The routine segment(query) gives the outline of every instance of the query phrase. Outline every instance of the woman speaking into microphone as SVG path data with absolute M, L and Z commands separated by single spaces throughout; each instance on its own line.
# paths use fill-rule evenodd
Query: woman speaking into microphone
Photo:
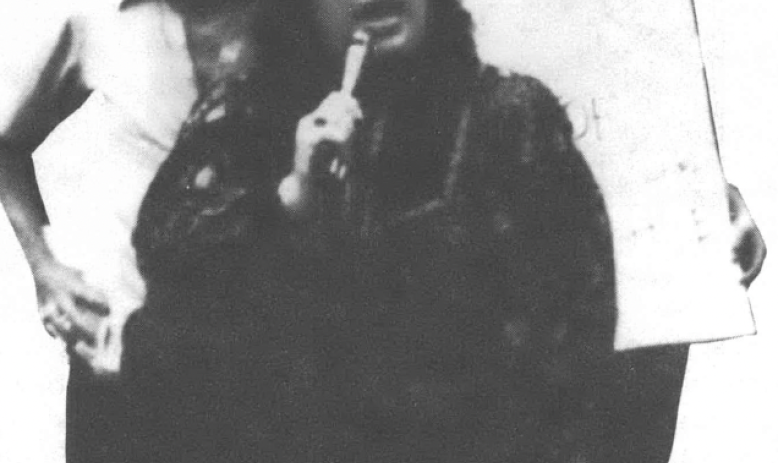
M 572 139 L 570 124 L 556 97 L 538 80 L 483 67 L 476 56 L 469 15 L 453 0 L 325 0 L 278 4 L 280 35 L 268 44 L 261 72 L 204 104 L 151 184 L 140 213 L 134 241 L 148 289 L 147 305 L 129 321 L 125 365 L 146 392 L 136 398 L 157 424 L 141 444 L 148 455 L 164 455 L 170 462 L 170 443 L 208 461 L 243 461 L 251 458 L 285 462 L 366 461 L 615 461 L 622 415 L 613 415 L 629 366 L 611 354 L 615 318 L 612 251 L 607 215 L 597 185 Z M 166 355 L 147 355 L 151 345 L 161 346 Z M 167 377 L 176 393 L 153 380 Z
M 120 392 L 109 407 L 98 397 L 80 397 L 93 408 L 107 407 L 99 423 L 80 415 L 81 430 L 101 426 L 108 431 L 87 443 L 93 461 L 238 462 L 249 461 L 482 462 L 663 461 L 669 454 L 685 356 L 684 349 L 664 349 L 626 355 L 612 352 L 615 318 L 613 253 L 607 213 L 595 180 L 572 139 L 571 125 L 557 98 L 538 80 L 485 67 L 476 56 L 470 17 L 457 0 L 278 0 L 261 9 L 277 27 L 260 35 L 262 63 L 248 74 L 217 82 L 194 109 L 169 157 L 161 166 L 141 206 L 133 241 L 147 292 L 144 307 L 130 316 L 125 329 Z

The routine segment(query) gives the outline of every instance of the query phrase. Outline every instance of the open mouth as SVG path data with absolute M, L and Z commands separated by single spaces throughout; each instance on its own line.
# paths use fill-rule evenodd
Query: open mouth
M 385 24 L 396 21 L 407 12 L 407 5 L 405 1 L 401 0 L 374 0 L 356 3 L 351 12 L 353 21 L 361 23 L 367 26 Z

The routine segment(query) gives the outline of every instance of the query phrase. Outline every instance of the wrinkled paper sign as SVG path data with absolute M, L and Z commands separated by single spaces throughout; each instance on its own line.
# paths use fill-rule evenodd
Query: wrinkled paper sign
M 692 1 L 656 0 L 616 0 L 548 2 L 543 0 L 469 0 L 475 14 L 480 51 L 486 61 L 537 77 L 551 87 L 566 106 L 576 133 L 576 142 L 590 164 L 606 198 L 614 236 L 619 314 L 615 345 L 619 350 L 671 343 L 711 341 L 755 333 L 754 323 L 745 292 L 738 282 L 739 272 L 732 261 L 726 184 L 719 164 Z

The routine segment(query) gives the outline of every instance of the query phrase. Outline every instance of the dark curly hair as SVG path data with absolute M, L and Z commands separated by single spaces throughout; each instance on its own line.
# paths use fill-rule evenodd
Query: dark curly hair
M 392 68 L 393 79 L 413 80 L 418 88 L 431 85 L 439 89 L 445 88 L 449 98 L 454 89 L 473 79 L 479 66 L 472 30 L 473 26 L 471 16 L 462 6 L 459 0 L 430 0 L 432 16 L 425 43 L 420 53 L 410 59 L 402 66 Z M 317 35 L 310 7 L 313 0 L 281 0 L 275 2 L 275 24 L 270 24 L 266 30 L 273 34 L 271 38 L 265 35 L 264 40 L 270 39 L 278 61 L 269 63 L 268 70 L 285 76 L 286 82 L 294 82 L 298 87 L 295 92 L 301 95 L 312 93 L 311 98 L 318 99 L 336 86 L 343 64 L 341 60 L 335 59 L 325 50 L 323 42 Z M 377 70 L 372 78 L 384 73 Z
M 121 9 L 148 2 L 164 2 L 188 17 L 204 17 L 222 12 L 228 8 L 245 8 L 259 1 L 263 2 L 262 8 L 255 9 L 258 15 L 254 40 L 262 52 L 252 77 L 253 100 L 259 107 L 290 110 L 298 117 L 310 110 L 330 91 L 336 88 L 343 64 L 340 59 L 334 59 L 325 49 L 323 41 L 318 37 L 311 9 L 313 0 L 124 0 L 120 5 Z M 424 45 L 419 53 L 387 72 L 383 69 L 368 69 L 364 81 L 377 82 L 379 87 L 385 83 L 388 74 L 395 83 L 412 84 L 404 93 L 415 98 L 419 95 L 432 96 L 447 100 L 457 100 L 456 96 L 463 94 L 474 80 L 479 66 L 473 34 L 473 25 L 471 17 L 458 0 L 429 0 L 432 14 Z M 378 94 L 386 92 L 368 92 Z

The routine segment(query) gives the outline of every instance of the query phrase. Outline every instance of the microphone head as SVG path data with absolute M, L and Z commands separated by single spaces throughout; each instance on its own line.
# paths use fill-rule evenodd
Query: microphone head
M 369 49 L 370 36 L 366 31 L 359 29 L 352 35 L 352 43 L 347 50 L 344 69 L 341 91 L 347 94 L 352 94 L 356 86 Z

